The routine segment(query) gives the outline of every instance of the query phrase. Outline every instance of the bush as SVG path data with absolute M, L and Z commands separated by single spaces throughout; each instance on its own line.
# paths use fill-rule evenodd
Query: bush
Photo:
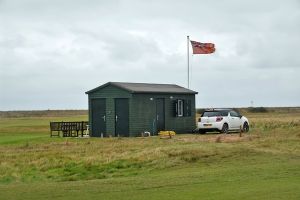
M 196 110 L 197 115 L 198 114 L 202 114 L 205 110 L 206 109 L 198 108 Z
M 265 108 L 263 107 L 251 107 L 247 109 L 250 111 L 248 112 L 257 113 L 265 113 L 269 111 Z

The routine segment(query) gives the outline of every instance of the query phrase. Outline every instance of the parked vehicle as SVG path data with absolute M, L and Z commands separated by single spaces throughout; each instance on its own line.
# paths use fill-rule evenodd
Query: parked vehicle
M 217 131 L 223 133 L 227 133 L 230 131 L 239 131 L 248 132 L 249 130 L 249 123 L 248 119 L 244 116 L 241 115 L 236 111 L 232 109 L 213 109 L 211 110 L 205 110 L 202 114 L 198 121 L 198 125 L 197 130 L 198 128 L 199 133 L 204 133 L 212 131 Z

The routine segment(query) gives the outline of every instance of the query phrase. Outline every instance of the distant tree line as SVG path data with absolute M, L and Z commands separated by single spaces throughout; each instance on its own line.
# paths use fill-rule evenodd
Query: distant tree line
M 264 107 L 250 107 L 246 110 L 248 110 L 248 112 L 257 113 L 265 113 L 269 111 Z
M 247 108 L 233 108 L 233 110 L 234 110 L 241 113 L 245 112 L 256 113 L 264 113 L 268 112 L 268 109 L 264 107 L 249 107 Z M 197 108 L 196 111 L 199 114 L 201 114 L 206 110 L 208 109 L 201 108 Z

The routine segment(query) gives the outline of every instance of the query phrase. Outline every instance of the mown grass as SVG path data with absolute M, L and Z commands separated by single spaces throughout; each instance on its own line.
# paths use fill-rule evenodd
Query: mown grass
M 0 119 L 0 199 L 93 199 L 97 198 L 110 199 L 250 199 L 299 199 L 300 171 L 300 113 L 280 113 L 271 114 L 265 113 L 256 113 L 248 114 L 251 124 L 251 132 L 240 137 L 236 134 L 178 135 L 172 139 L 159 139 L 158 137 L 142 138 L 49 138 L 49 121 L 88 120 L 86 115 L 73 116 L 39 117 L 9 117 Z
M 65 116 L 51 117 L 0 117 L 0 144 L 18 144 L 26 142 L 32 142 L 37 139 L 39 143 L 40 140 L 49 141 L 53 141 L 49 139 L 49 125 L 50 121 L 87 121 L 87 115 L 76 115 L 78 116 L 73 116 L 63 117 Z

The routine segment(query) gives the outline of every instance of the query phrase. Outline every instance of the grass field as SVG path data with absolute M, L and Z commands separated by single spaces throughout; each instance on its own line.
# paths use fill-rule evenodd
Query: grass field
M 241 137 L 236 133 L 228 134 L 208 134 L 204 135 L 192 134 L 177 135 L 172 139 L 161 139 L 157 137 L 137 138 L 49 138 L 49 121 L 68 121 L 87 120 L 87 116 L 84 111 L 68 113 L 69 112 L 33 113 L 2 113 L 0 120 L 0 199 L 129 199 L 263 199 L 300 199 L 300 113 L 298 109 L 287 112 L 247 113 L 251 126 L 251 131 Z

